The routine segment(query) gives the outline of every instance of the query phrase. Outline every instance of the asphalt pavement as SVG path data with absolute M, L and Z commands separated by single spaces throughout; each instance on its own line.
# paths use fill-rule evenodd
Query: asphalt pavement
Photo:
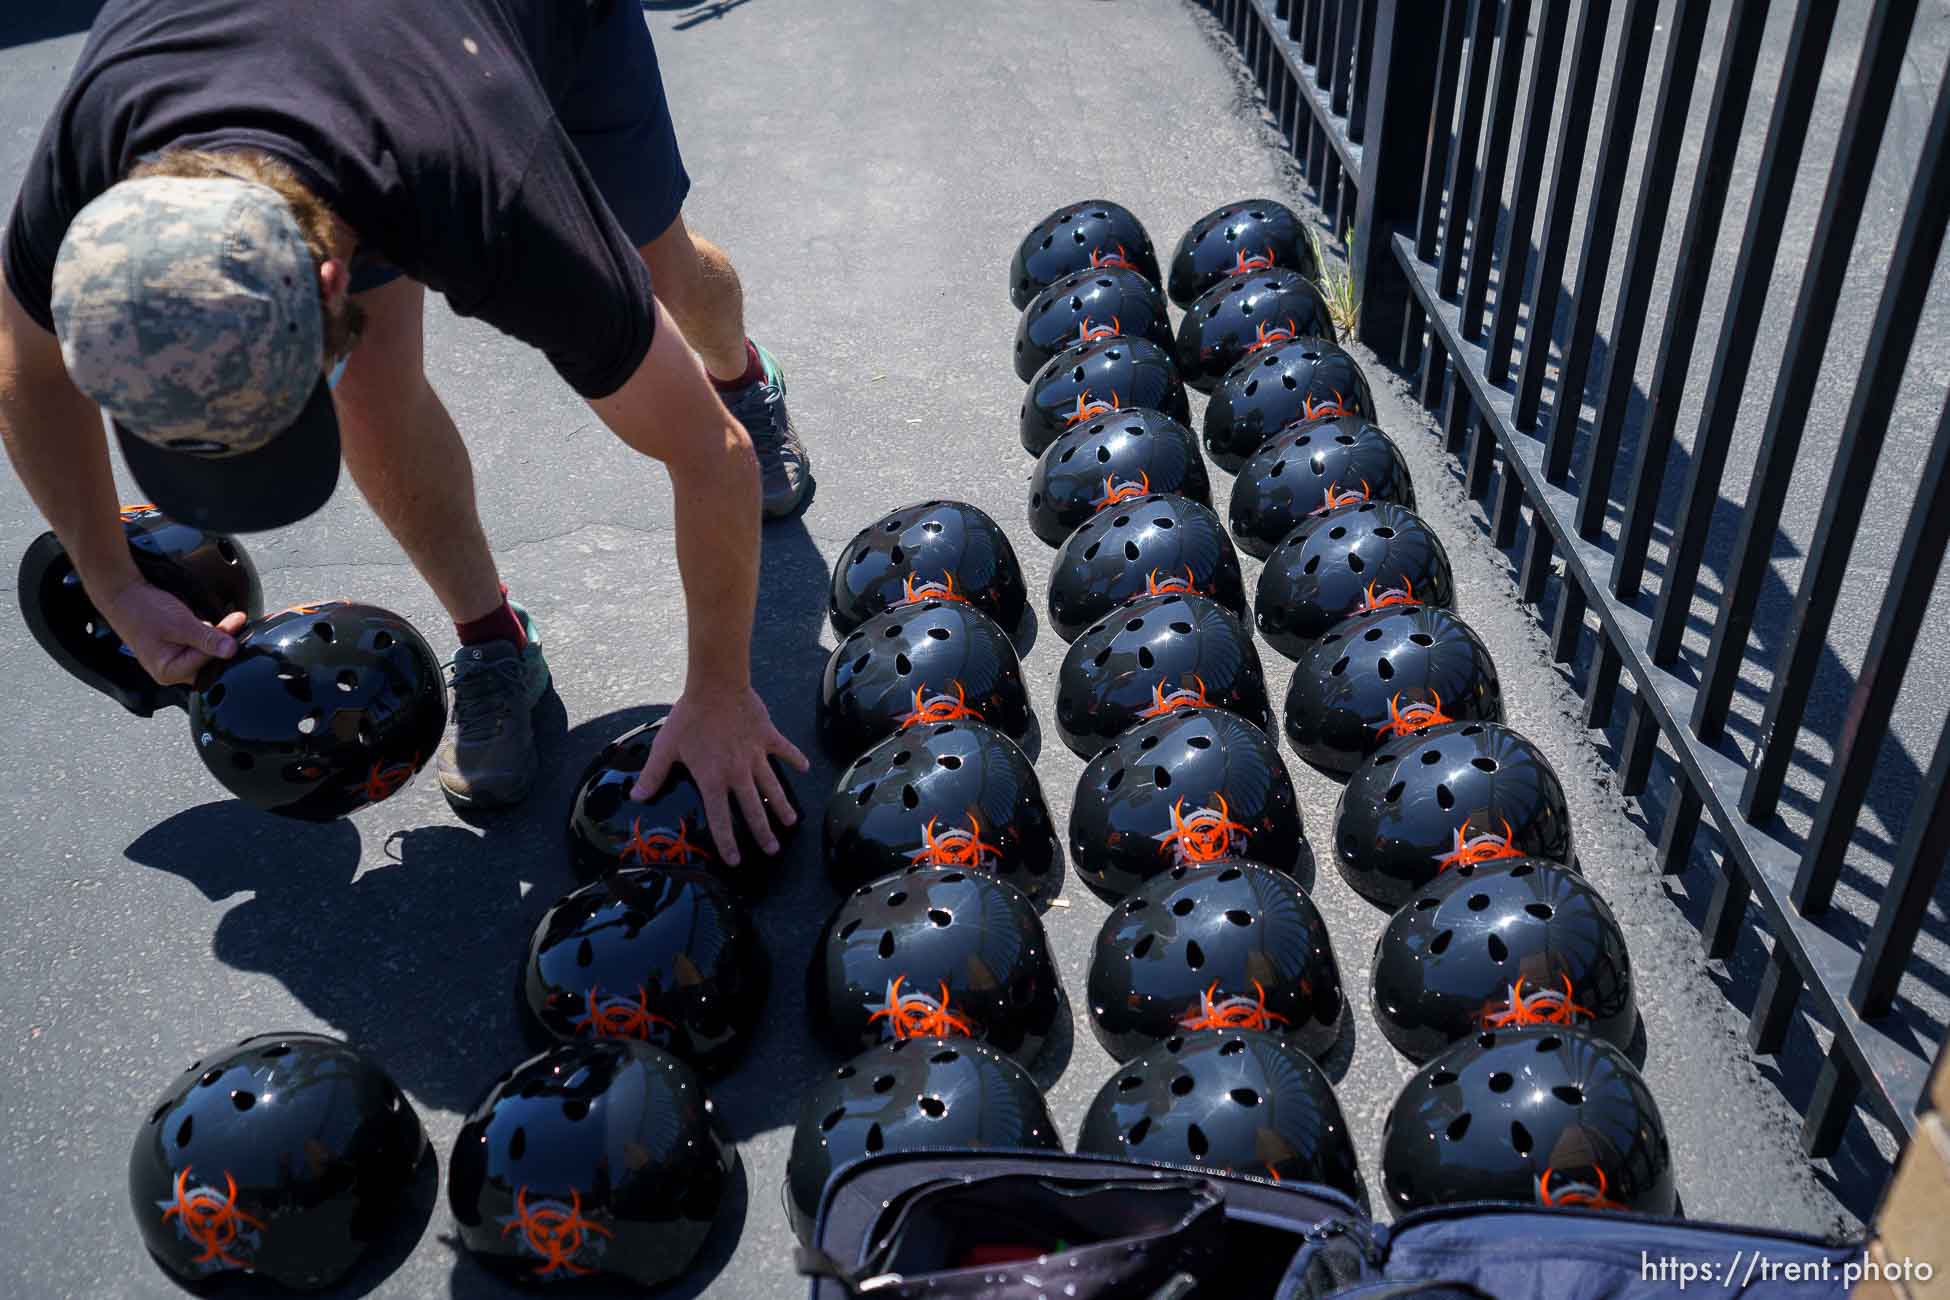
M 14 888 L 0 923 L 0 1070 L 9 1141 L 0 1145 L 0 1180 L 35 1211 L 10 1215 L 0 1235 L 18 1296 L 148 1297 L 180 1294 L 143 1254 L 127 1205 L 125 1160 L 138 1123 L 176 1072 L 213 1048 L 261 1031 L 311 1028 L 349 1037 L 387 1065 L 421 1113 L 443 1166 L 461 1118 L 494 1076 L 523 1057 L 510 990 L 524 942 L 541 913 L 571 884 L 562 832 L 574 774 L 603 743 L 672 701 L 683 680 L 683 619 L 664 474 L 613 439 L 536 354 L 434 304 L 429 314 L 429 369 L 471 446 L 484 519 L 509 586 L 538 618 L 557 685 L 539 714 L 547 772 L 524 809 L 472 825 L 454 816 L 428 776 L 356 820 L 316 827 L 277 820 L 232 802 L 201 768 L 180 715 L 131 719 L 48 664 L 0 591 L 0 652 L 12 666 L 0 808 Z M 1265 194 L 1299 204 L 1299 189 L 1205 17 L 1183 0 L 960 6 L 866 0 L 728 0 L 696 7 L 646 3 L 694 189 L 686 218 L 730 252 L 744 279 L 752 331 L 786 366 L 792 411 L 815 456 L 820 490 L 803 517 L 767 527 L 754 670 L 777 722 L 811 753 L 817 679 L 834 638 L 824 619 L 828 567 L 855 531 L 889 509 L 944 495 L 981 505 L 1008 529 L 1039 602 L 1054 554 L 1028 531 L 1006 271 L 1016 240 L 1050 209 L 1083 196 L 1117 199 L 1139 214 L 1164 252 L 1196 217 L 1227 199 Z M 1853 1219 L 1796 1148 L 1797 1117 L 1744 1048 L 1743 1021 L 1716 986 L 1682 906 L 1662 887 L 1650 846 L 1578 721 L 1576 702 L 1404 386 L 1357 348 L 1414 475 L 1421 507 L 1455 558 L 1459 606 L 1499 663 L 1512 724 L 1543 746 L 1565 780 L 1583 867 L 1622 918 L 1639 982 L 1647 1077 L 1668 1123 L 1686 1210 L 1695 1217 L 1828 1232 Z M 800 1086 L 831 1062 L 808 1034 L 799 972 L 832 905 L 813 834 L 800 836 L 780 886 L 757 912 L 777 972 L 763 1030 L 746 1064 L 712 1091 L 742 1154 L 745 1178 L 705 1259 L 670 1295 L 801 1295 L 779 1193 Z M 450 649 L 443 613 L 349 485 L 311 521 L 249 542 L 272 605 L 342 593 L 396 610 Z M 1369 953 L 1385 919 L 1324 865 L 1313 883 L 1355 1011 L 1329 1066 L 1372 1186 L 1384 1114 L 1410 1071 L 1366 1013 Z M 346 1294 L 477 1297 L 505 1289 L 458 1250 L 450 1217 L 429 1175 L 391 1248 Z M 82 37 L 53 21 L 0 50 L 0 196 L 9 196 Z M 1113 1065 L 1082 1025 L 1039 1069 L 1066 1140 Z M 1062 979 L 1079 1014 L 1089 947 L 1106 909 L 1073 880 L 1046 922 Z M 1323 844 L 1339 790 L 1284 749 L 1311 837 Z M 1024 661 L 1034 704 L 1048 726 L 1063 642 L 1044 625 Z M 18 554 L 43 526 L 16 481 L 0 481 L 0 554 Z M 1059 824 L 1082 766 L 1047 730 L 1037 769 Z M 839 770 L 824 754 L 798 788 L 816 809 Z M 1289 665 L 1265 652 L 1274 699 L 1283 698 Z

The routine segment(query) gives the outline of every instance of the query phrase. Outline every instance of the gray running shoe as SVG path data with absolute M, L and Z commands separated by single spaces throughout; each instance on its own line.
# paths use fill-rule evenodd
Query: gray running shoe
M 538 767 L 531 712 L 548 688 L 550 677 L 538 630 L 526 610 L 516 603 L 512 607 L 529 638 L 526 647 L 518 653 L 512 641 L 502 640 L 461 647 L 449 664 L 454 732 L 438 755 L 437 778 L 451 805 L 464 809 L 499 808 L 518 804 L 531 789 Z
M 751 435 L 761 468 L 763 516 L 768 519 L 781 519 L 794 513 L 804 502 L 813 482 L 809 457 L 791 422 L 785 403 L 786 386 L 780 366 L 768 351 L 754 344 L 764 371 L 764 378 L 726 399 L 726 406 Z

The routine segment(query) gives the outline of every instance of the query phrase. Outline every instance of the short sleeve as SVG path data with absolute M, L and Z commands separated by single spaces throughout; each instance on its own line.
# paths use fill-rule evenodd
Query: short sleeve
M 31 157 L 6 228 L 3 256 L 6 284 L 30 317 L 47 330 L 54 330 L 51 309 L 52 275 L 61 244 L 74 213 L 59 184 L 54 147 L 54 126 L 50 123 Z

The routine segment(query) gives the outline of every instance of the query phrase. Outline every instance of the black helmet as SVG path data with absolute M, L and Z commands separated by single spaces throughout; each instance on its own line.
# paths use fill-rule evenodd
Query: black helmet
M 1056 705 L 1057 728 L 1065 744 L 1081 757 L 1091 758 L 1136 724 L 1183 709 L 1214 707 L 1236 713 L 1263 730 L 1271 730 L 1272 716 L 1258 651 L 1242 622 L 1214 601 L 1194 594 L 1169 594 L 1136 600 L 1112 612 L 1072 643 L 1059 671 Z
M 1096 1094 L 1078 1136 L 1077 1151 L 1123 1159 L 1158 1161 L 1330 1186 L 1367 1208 L 1368 1198 L 1346 1122 L 1329 1081 L 1311 1059 L 1276 1035 L 1240 1029 L 1173 1035 L 1123 1066 Z
M 1190 305 L 1210 288 L 1226 279 L 1279 268 L 1288 268 L 1313 281 L 1321 274 L 1303 223 L 1290 208 L 1272 199 L 1255 198 L 1226 204 L 1199 218 L 1181 238 L 1172 258 L 1168 284 L 1171 300 L 1182 308 Z
M 1285 269 L 1230 277 L 1209 287 L 1186 312 L 1176 336 L 1175 353 L 1181 375 L 1190 387 L 1209 394 L 1241 357 L 1292 339 L 1311 337 L 1333 341 L 1338 337 L 1327 303 L 1315 282 L 1295 271 Z
M 1415 498 L 1407 466 L 1393 440 L 1365 419 L 1350 416 L 1303 423 L 1286 429 L 1258 449 L 1238 471 L 1229 505 L 1229 521 L 1238 546 L 1262 560 L 1297 527 L 1340 508 L 1366 503 L 1392 503 L 1413 511 Z
M 1076 527 L 1104 509 L 1145 495 L 1176 494 L 1210 506 L 1210 484 L 1196 438 L 1184 424 L 1160 412 L 1144 408 L 1127 408 L 1069 430 L 1042 452 L 1031 478 L 1028 521 L 1037 536 L 1054 547 L 1061 544 Z
M 600 751 L 582 773 L 571 807 L 568 826 L 572 870 L 579 880 L 593 882 L 618 867 L 693 867 L 716 875 L 743 898 L 755 898 L 769 887 L 790 847 L 796 827 L 773 821 L 780 852 L 766 855 L 751 834 L 735 801 L 730 806 L 740 861 L 736 867 L 725 864 L 709 829 L 702 791 L 683 764 L 674 764 L 661 787 L 647 801 L 632 800 L 628 794 L 646 763 L 664 719 L 660 718 L 626 732 Z M 796 818 L 801 806 L 783 768 L 773 758 L 771 767 Z
M 867 751 L 843 772 L 825 809 L 824 857 L 832 883 L 845 892 L 904 870 L 929 867 L 955 867 L 985 873 L 1019 888 L 1036 906 L 1045 907 L 1061 892 L 1064 875 L 1062 849 L 1032 763 L 1017 744 L 1001 731 L 980 722 L 958 721 L 905 728 Z
M 1573 860 L 1573 835 L 1562 785 L 1542 750 L 1518 732 L 1494 722 L 1446 724 L 1390 740 L 1354 770 L 1340 799 L 1335 820 L 1334 852 L 1341 875 L 1358 893 L 1387 908 L 1399 907 L 1415 892 L 1450 868 L 1528 856 L 1565 864 Z
M 1247 615 L 1238 556 L 1217 515 L 1208 507 L 1182 496 L 1158 494 L 1129 500 L 1078 525 L 1055 556 L 1048 596 L 1050 623 L 1067 643 L 1122 605 L 1141 597 L 1172 593 L 1196 593 L 1213 599 L 1243 619 Z
M 182 688 L 160 686 L 149 676 L 91 601 L 59 539 L 50 530 L 35 540 L 23 555 L 18 576 L 18 604 L 32 636 L 64 670 L 139 716 L 150 717 L 157 709 L 182 702 Z M 262 615 L 262 592 L 256 569 L 240 541 L 172 521 L 152 506 L 126 506 L 120 515 L 135 565 L 145 581 L 176 596 L 200 618 L 213 623 L 238 610 L 254 620 Z
M 1165 298 L 1156 286 L 1137 272 L 1120 267 L 1102 267 L 1075 272 L 1046 287 L 1028 306 L 1019 321 L 1014 352 L 1016 374 L 1027 383 L 1053 355 L 1070 347 L 1115 337 L 1144 338 L 1168 350 L 1172 345 L 1172 333 Z
M 446 726 L 446 690 L 438 658 L 408 621 L 376 606 L 330 601 L 298 606 L 271 615 L 245 628 L 233 659 L 213 661 L 203 669 L 189 698 L 190 728 L 195 747 L 212 774 L 239 799 L 272 813 L 306 820 L 327 822 L 395 795 L 434 754 Z
M 1020 444 L 1033 455 L 1039 455 L 1067 430 L 1126 408 L 1155 409 L 1188 426 L 1190 421 L 1188 398 L 1167 348 L 1142 338 L 1117 337 L 1080 344 L 1053 355 L 1031 380 L 1019 416 Z
M 642 1042 L 611 1041 L 562 1044 L 500 1076 L 462 1126 L 449 1164 L 449 1197 L 462 1245 L 484 1260 L 527 1282 L 557 1282 L 603 1272 L 654 1287 L 685 1272 L 710 1234 L 737 1166 L 737 1150 L 719 1133 L 712 1108 L 694 1071 L 673 1055 Z
M 1610 1208 L 1670 1216 L 1676 1204 L 1671 1155 L 1663 1122 L 1651 1093 L 1624 1053 L 1609 1043 L 1581 1032 L 1546 1028 L 1487 1031 L 1462 1041 L 1421 1068 L 1396 1100 L 1384 1128 L 1382 1166 L 1386 1196 L 1397 1214 L 1422 1206 L 1493 1199 L 1538 1205 Z
M 786 1186 L 794 1229 L 802 1242 L 810 1242 L 822 1194 L 832 1173 L 859 1158 L 881 1152 L 936 1148 L 1061 1150 L 1061 1141 L 1040 1090 L 1026 1070 L 1003 1052 L 969 1039 L 907 1038 L 875 1046 L 825 1076 L 803 1096 L 787 1169 Z
M 1229 472 L 1238 472 L 1248 458 L 1281 431 L 1296 423 L 1346 416 L 1373 418 L 1376 409 L 1365 378 L 1353 357 L 1332 341 L 1320 338 L 1303 338 L 1275 344 L 1240 359 L 1215 388 L 1205 413 L 1204 443 L 1213 460 Z
M 1453 721 L 1501 722 L 1501 688 L 1489 652 L 1469 626 L 1449 611 L 1423 606 L 1402 606 L 1348 619 L 1317 640 L 1298 663 L 1285 704 L 1285 727 L 1290 744 L 1311 764 L 1335 775 L 1349 775 L 1387 740 Z
M 1453 610 L 1454 586 L 1450 562 L 1439 538 L 1418 516 L 1399 506 L 1369 501 L 1339 508 L 1301 523 L 1267 558 L 1256 590 L 1255 615 L 1260 632 L 1277 652 L 1297 661 L 1316 640 L 1346 618 L 1373 613 L 1389 607 L 1424 605 Z
M 831 654 L 823 674 L 818 711 L 819 734 L 835 756 L 850 759 L 904 728 L 965 719 L 986 722 L 1021 742 L 1033 722 L 1016 650 L 1003 630 L 989 617 L 966 603 L 931 600 L 917 605 L 896 607 L 870 619 L 841 641 Z
M 342 1279 L 395 1226 L 394 1214 L 428 1145 L 414 1108 L 384 1070 L 349 1045 L 316 1033 L 260 1034 L 192 1065 L 150 1111 L 130 1152 L 128 1184 L 135 1217 L 149 1253 L 178 1280 L 196 1284 L 226 1273 L 247 1272 L 296 1289 L 322 1289 Z
M 1152 241 L 1137 218 L 1119 204 L 1097 199 L 1071 204 L 1045 217 L 1022 239 L 1010 267 L 1011 302 L 1018 311 L 1025 308 L 1040 292 L 1058 280 L 1079 270 L 1115 267 L 1133 270 L 1155 286 L 1163 283 Z
M 993 518 L 972 505 L 939 499 L 891 512 L 856 534 L 834 563 L 829 609 L 835 634 L 845 636 L 871 617 L 897 606 L 933 599 L 971 604 L 993 618 L 1005 629 L 1016 629 L 1027 599 L 1018 559 L 1007 537 Z
M 819 1031 L 836 1051 L 851 1055 L 880 1042 L 909 1038 L 971 1038 L 1029 1064 L 1035 1061 L 1062 1005 L 1046 936 L 1032 904 L 1020 891 L 988 875 L 959 869 L 932 868 L 885 878 L 859 888 L 832 913 L 813 955 L 808 974 L 808 1004 Z
M 1123 1062 L 1171 1036 L 1214 1028 L 1273 1031 L 1316 1060 L 1338 1039 L 1344 998 L 1326 926 L 1308 894 L 1287 874 L 1250 861 L 1223 861 L 1195 867 L 1178 867 L 1154 879 L 1113 908 L 1097 938 L 1087 981 L 1093 1030 L 1106 1052 Z
M 1448 872 L 1422 889 L 1391 918 L 1375 947 L 1372 998 L 1375 1016 L 1389 1042 L 1413 1061 L 1427 1061 L 1454 1042 L 1481 1030 L 1530 1025 L 1557 1025 L 1587 1030 L 1622 1048 L 1630 1048 L 1637 1019 L 1627 947 L 1615 916 L 1594 887 L 1568 867 L 1521 859 Z
M 638 1039 L 670 1051 L 710 1078 L 723 1074 L 744 1050 L 759 1019 L 768 985 L 768 958 L 750 918 L 722 881 L 701 871 L 679 868 L 630 868 L 617 871 L 560 899 L 535 928 L 524 965 L 520 1001 L 537 1045 L 586 1039 Z
M 1172 712 L 1128 730 L 1087 764 L 1076 791 L 1070 826 L 1071 859 L 1080 878 L 1103 900 L 1116 901 L 1172 867 L 1247 856 L 1285 871 L 1293 871 L 1309 851 L 1290 777 L 1269 735 L 1236 715 L 1216 708 Z

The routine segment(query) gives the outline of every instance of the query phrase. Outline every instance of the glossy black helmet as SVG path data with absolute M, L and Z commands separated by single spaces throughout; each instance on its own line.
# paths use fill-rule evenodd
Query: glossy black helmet
M 1249 458 L 1280 431 L 1296 423 L 1348 416 L 1372 419 L 1376 410 L 1365 377 L 1351 355 L 1331 341 L 1320 338 L 1303 338 L 1275 344 L 1240 359 L 1214 389 L 1205 413 L 1204 444 L 1214 463 L 1235 474 Z
M 1061 1150 L 1061 1141 L 1040 1090 L 1024 1068 L 1002 1052 L 966 1038 L 906 1038 L 877 1046 L 830 1072 L 804 1093 L 787 1168 L 786 1191 L 795 1231 L 802 1242 L 810 1242 L 821 1196 L 832 1173 L 869 1154 L 931 1148 Z
M 1246 616 L 1242 578 L 1237 554 L 1218 517 L 1209 507 L 1181 496 L 1158 494 L 1128 500 L 1085 521 L 1072 532 L 1055 557 L 1048 595 L 1050 624 L 1067 643 L 1129 601 L 1162 594 L 1191 593 L 1210 597 L 1242 619 Z
M 1029 381 L 1053 355 L 1071 347 L 1115 337 L 1144 338 L 1168 350 L 1172 345 L 1172 331 L 1163 292 L 1139 273 L 1120 267 L 1108 266 L 1074 272 L 1046 287 L 1025 309 L 1018 325 L 1014 353 L 1015 370 L 1021 380 Z
M 176 1278 L 194 1284 L 246 1272 L 298 1290 L 322 1289 L 342 1279 L 397 1224 L 395 1213 L 427 1148 L 415 1109 L 384 1070 L 357 1050 L 333 1038 L 302 1032 L 258 1035 L 191 1065 L 149 1112 L 130 1153 L 128 1184 L 135 1218 L 149 1253 Z
M 1078 1135 L 1077 1151 L 1123 1159 L 1164 1162 L 1333 1187 L 1365 1208 L 1369 1201 L 1346 1122 L 1328 1079 L 1311 1059 L 1276 1035 L 1244 1029 L 1175 1034 L 1121 1067 L 1095 1096 Z
M 663 784 L 647 801 L 630 799 L 630 792 L 647 760 L 664 721 L 663 717 L 629 730 L 603 748 L 584 769 L 571 804 L 568 828 L 572 870 L 578 879 L 589 883 L 620 867 L 691 867 L 716 875 L 743 899 L 755 898 L 770 887 L 797 831 L 772 816 L 780 853 L 764 854 L 748 829 L 735 800 L 730 807 L 740 864 L 726 864 L 709 830 L 702 790 L 682 763 L 673 765 Z M 786 772 L 774 758 L 771 767 L 796 817 L 801 807 Z
M 1239 547 L 1262 560 L 1297 527 L 1341 508 L 1366 503 L 1392 503 L 1413 511 L 1416 502 L 1407 466 L 1393 440 L 1362 417 L 1339 417 L 1292 426 L 1267 442 L 1240 467 L 1229 503 L 1229 522 Z
M 1141 223 L 1123 206 L 1095 198 L 1071 204 L 1050 214 L 1036 225 L 1020 242 L 1010 269 L 1011 302 L 1019 310 L 1026 308 L 1041 291 L 1065 276 L 1081 270 L 1111 267 L 1133 270 L 1155 286 L 1164 283 L 1152 242 Z
M 711 1105 L 693 1069 L 666 1051 L 631 1040 L 561 1044 L 500 1076 L 467 1118 L 457 1137 L 449 1168 L 449 1200 L 463 1246 L 484 1261 L 524 1282 L 556 1282 L 607 1273 L 653 1287 L 684 1273 L 712 1231 L 737 1167 L 737 1151 L 719 1132 Z
M 160 708 L 183 701 L 182 688 L 159 686 L 145 671 L 92 602 L 59 539 L 50 530 L 36 539 L 22 556 L 17 583 L 20 610 L 32 636 L 64 670 L 139 716 L 148 717 Z M 262 616 L 262 590 L 255 567 L 240 541 L 172 521 L 152 506 L 124 506 L 120 516 L 131 554 L 144 580 L 176 596 L 200 618 L 213 623 L 238 610 L 252 619 Z
M 1277 652 L 1298 661 L 1316 640 L 1345 619 L 1390 608 L 1422 605 L 1454 610 L 1454 578 L 1445 548 L 1420 517 L 1399 506 L 1363 501 L 1306 520 L 1273 550 L 1260 574 L 1255 600 L 1255 621 L 1262 635 Z
M 1306 761 L 1329 773 L 1346 776 L 1389 740 L 1455 721 L 1501 722 L 1502 709 L 1499 679 L 1487 649 L 1467 624 L 1449 611 L 1423 606 L 1400 606 L 1348 619 L 1317 640 L 1298 663 L 1285 704 L 1285 726 L 1289 741 Z
M 1006 535 L 990 515 L 967 503 L 937 500 L 893 511 L 857 533 L 835 562 L 829 605 L 831 623 L 837 635 L 845 636 L 871 617 L 894 607 L 933 599 L 973 604 L 1008 630 L 1017 628 L 1027 597 L 1018 559 Z
M 1243 622 L 1212 600 L 1194 594 L 1169 594 L 1139 599 L 1112 612 L 1071 644 L 1059 671 L 1056 704 L 1056 726 L 1066 746 L 1083 758 L 1092 758 L 1129 728 L 1175 711 L 1211 707 L 1236 713 L 1264 731 L 1271 730 L 1272 716 L 1259 655 Z
M 867 751 L 843 772 L 827 804 L 824 819 L 824 859 L 833 885 L 847 892 L 891 874 L 929 867 L 954 867 L 990 875 L 1020 889 L 1037 907 L 1046 907 L 1061 891 L 1064 874 L 1062 849 L 1033 765 L 1015 741 L 986 723 L 961 720 L 905 728 Z
M 1190 425 L 1189 401 L 1167 348 L 1145 339 L 1117 337 L 1076 345 L 1052 356 L 1030 381 L 1019 416 L 1020 441 L 1025 450 L 1038 456 L 1064 432 L 1122 409 L 1155 409 L 1183 424 Z
M 765 950 L 747 913 L 720 879 L 692 868 L 622 868 L 563 897 L 543 916 L 530 942 L 523 969 L 520 1003 L 537 1046 L 591 1039 L 637 1039 L 672 1052 L 709 1078 L 723 1074 L 745 1049 L 763 1009 L 769 974 Z
M 1324 921 L 1309 896 L 1291 876 L 1258 863 L 1237 860 L 1171 869 L 1114 906 L 1099 932 L 1087 980 L 1092 1027 L 1106 1052 L 1122 1062 L 1173 1036 L 1214 1029 L 1259 1030 L 1277 1034 L 1317 1061 L 1338 1039 L 1344 1000 L 1338 970 Z
M 195 747 L 212 774 L 238 798 L 268 812 L 304 820 L 329 821 L 391 797 L 435 754 L 446 724 L 446 689 L 439 662 L 423 638 L 404 618 L 373 606 L 331 600 L 283 610 L 246 627 L 232 659 L 213 661 L 203 669 L 189 698 L 190 731 Z
M 1146 495 L 1175 494 L 1210 506 L 1210 483 L 1195 437 L 1186 426 L 1164 413 L 1143 408 L 1126 408 L 1070 429 L 1044 450 L 1031 477 L 1028 520 L 1037 536 L 1052 546 L 1060 545 L 1077 526 L 1106 509 Z
M 893 608 L 868 620 L 838 644 L 824 669 L 818 711 L 819 733 L 832 754 L 849 760 L 905 728 L 962 720 L 986 722 L 1021 742 L 1033 723 L 1017 653 L 1007 635 L 992 619 L 967 603 L 932 600 Z
M 1249 354 L 1293 339 L 1312 337 L 1334 342 L 1338 336 L 1325 298 L 1314 281 L 1293 270 L 1282 269 L 1230 277 L 1209 287 L 1187 311 L 1180 324 L 1175 341 L 1175 354 L 1181 376 L 1188 386 L 1209 394 L 1238 361 Z
M 1199 218 L 1181 238 L 1172 258 L 1168 283 L 1171 300 L 1183 308 L 1192 304 L 1199 296 L 1226 279 L 1282 268 L 1290 269 L 1311 280 L 1318 280 L 1320 270 L 1302 221 L 1288 206 L 1271 199 L 1253 198 L 1226 204 Z
M 1424 887 L 1390 919 L 1374 951 L 1372 1000 L 1375 1017 L 1389 1041 L 1409 1059 L 1422 1063 L 1480 1030 L 1545 1024 L 1586 1030 L 1626 1050 L 1634 1037 L 1637 1016 L 1627 947 L 1616 918 L 1595 888 L 1570 868 L 1527 858 L 1453 870 Z
M 982 1042 L 1028 1065 L 1036 1060 L 1062 1006 L 1044 929 L 1029 898 L 992 876 L 956 868 L 932 868 L 889 877 L 860 887 L 831 914 L 813 955 L 808 974 L 808 1003 L 815 1026 L 833 1049 L 849 1056 L 881 1042 L 912 1038 L 966 1038 Z
M 1269 735 L 1236 715 L 1216 708 L 1172 712 L 1128 730 L 1087 764 L 1078 785 L 1070 823 L 1071 860 L 1078 875 L 1100 897 L 1115 902 L 1173 867 L 1247 856 L 1284 871 L 1302 870 L 1310 855 L 1291 779 Z
M 1560 863 L 1572 863 L 1574 842 L 1563 786 L 1547 758 L 1534 743 L 1507 726 L 1488 721 L 1444 724 L 1389 741 L 1354 769 L 1338 803 L 1334 832 L 1335 863 L 1343 877 L 1359 894 L 1387 908 L 1399 907 L 1418 890 L 1451 868 L 1530 856 Z
M 1428 1205 L 1497 1200 L 1550 1207 L 1579 1206 L 1672 1215 L 1676 1204 L 1671 1155 L 1664 1125 L 1649 1089 L 1623 1052 L 1604 1040 L 1581 1032 L 1546 1028 L 1486 1031 L 1457 1044 L 1422 1067 L 1396 1100 L 1384 1128 L 1382 1166 L 1385 1195 L 1397 1214 Z

